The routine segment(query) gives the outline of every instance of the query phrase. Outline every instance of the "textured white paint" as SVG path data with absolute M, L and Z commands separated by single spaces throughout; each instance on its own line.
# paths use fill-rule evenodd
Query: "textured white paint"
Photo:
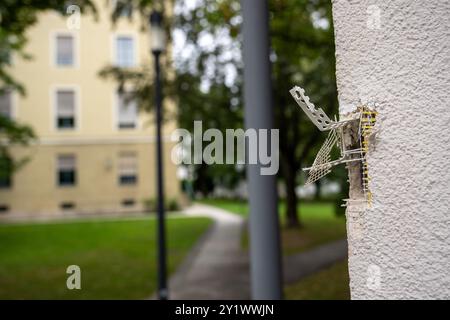
M 381 299 L 450 298 L 450 58 L 450 0 L 417 1 L 402 1 L 334 0 L 333 13 L 336 41 L 337 77 L 341 115 L 353 110 L 359 105 L 366 103 L 376 104 L 378 113 L 376 148 L 369 155 L 369 168 L 372 179 L 370 186 L 374 199 L 374 207 L 354 213 L 348 213 L 349 259 L 352 299 Z

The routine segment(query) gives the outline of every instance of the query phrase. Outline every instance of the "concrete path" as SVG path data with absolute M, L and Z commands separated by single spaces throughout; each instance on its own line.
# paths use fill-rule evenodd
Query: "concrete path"
M 187 216 L 204 216 L 209 217 L 215 221 L 211 230 L 207 233 L 170 281 L 169 287 L 171 299 L 246 299 L 250 298 L 249 291 L 248 262 L 247 254 L 241 248 L 241 235 L 245 220 L 240 216 L 215 207 L 196 204 L 184 211 Z
M 305 277 L 330 266 L 335 263 L 343 260 L 347 258 L 348 251 L 347 246 L 347 240 L 343 239 L 316 247 L 308 251 L 285 257 L 283 261 L 283 279 L 285 284 L 288 284 L 299 281 Z
M 207 216 L 215 221 L 214 225 L 203 237 L 189 255 L 183 264 L 171 278 L 169 283 L 170 299 L 222 299 L 226 300 L 237 299 L 250 299 L 249 261 L 247 252 L 241 249 L 241 239 L 242 231 L 245 225 L 245 220 L 240 216 L 215 207 L 196 204 L 184 211 L 187 216 Z M 309 251 L 286 257 L 283 261 L 284 284 L 290 284 L 327 267 L 338 261 L 341 261 L 347 257 L 347 243 L 345 239 L 317 247 Z

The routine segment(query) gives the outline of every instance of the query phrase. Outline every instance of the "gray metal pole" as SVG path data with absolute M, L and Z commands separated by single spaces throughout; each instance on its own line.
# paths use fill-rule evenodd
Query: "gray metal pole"
M 163 17 L 160 11 L 152 11 L 150 18 L 150 26 L 152 33 L 153 40 L 160 40 L 158 41 L 152 41 L 152 52 L 154 57 L 155 77 L 154 81 L 156 128 L 156 159 L 157 165 L 156 169 L 157 173 L 157 213 L 158 219 L 157 224 L 158 244 L 158 295 L 160 300 L 168 300 L 167 275 L 167 258 L 166 247 L 165 224 L 164 192 L 163 165 L 162 140 L 161 136 L 162 126 L 162 99 L 162 87 L 160 61 L 160 57 L 164 49 L 163 43 L 158 35 L 158 30 L 162 33 L 162 21 Z
M 250 256 L 251 278 L 251 290 L 253 299 L 282 299 L 281 261 L 278 217 L 276 179 L 276 175 L 260 175 L 261 164 L 256 165 L 248 165 L 247 172 L 249 187 L 250 221 Z M 271 70 L 269 56 L 269 36 L 267 0 L 241 0 L 243 15 L 243 41 L 245 118 L 246 128 L 263 129 L 273 129 L 273 114 L 272 103 Z
M 158 238 L 158 295 L 160 300 L 168 300 L 167 275 L 167 263 L 165 228 L 164 192 L 163 177 L 163 161 L 161 136 L 162 120 L 162 95 L 160 71 L 160 52 L 153 52 L 155 63 L 155 96 L 156 118 L 156 145 L 157 167 L 157 194 Z

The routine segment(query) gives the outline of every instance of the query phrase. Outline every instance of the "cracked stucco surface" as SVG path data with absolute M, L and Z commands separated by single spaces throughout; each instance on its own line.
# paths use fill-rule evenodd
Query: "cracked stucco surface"
M 450 1 L 437 0 L 427 1 L 401 1 L 333 0 L 333 14 L 336 42 L 337 79 L 341 114 L 352 111 L 360 104 L 375 104 L 378 112 L 376 146 L 369 154 L 368 161 L 371 179 L 370 186 L 374 199 L 373 208 L 348 211 L 349 265 L 351 294 L 353 299 L 395 299 L 450 298 L 450 77 Z M 380 13 L 378 22 L 372 14 Z

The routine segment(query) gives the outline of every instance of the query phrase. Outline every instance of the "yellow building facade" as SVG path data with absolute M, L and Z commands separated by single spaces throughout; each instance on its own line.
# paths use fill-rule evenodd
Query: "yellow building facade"
M 26 88 L 26 97 L 13 92 L 2 98 L 1 107 L 2 111 L 20 123 L 30 125 L 39 139 L 29 147 L 13 147 L 12 154 L 17 158 L 29 157 L 29 161 L 0 187 L 0 214 L 55 215 L 69 213 L 99 213 L 143 210 L 143 201 L 156 198 L 156 184 L 155 126 L 153 116 L 138 110 L 138 106 L 120 93 L 116 82 L 100 78 L 97 73 L 106 66 L 113 65 L 125 68 L 132 68 L 147 64 L 152 65 L 148 31 L 141 28 L 147 25 L 136 16 L 131 22 L 127 17 L 120 18 L 114 26 L 110 18 L 112 7 L 103 1 L 96 1 L 98 12 L 97 19 L 89 15 L 80 16 L 79 25 L 74 24 L 74 16 L 65 17 L 55 13 L 48 12 L 41 15 L 38 23 L 27 31 L 28 41 L 26 51 L 32 55 L 32 60 L 23 60 L 18 57 L 12 57 L 11 74 Z M 176 175 L 176 165 L 172 163 L 170 156 L 173 144 L 169 137 L 176 124 L 173 120 L 165 123 L 163 130 L 165 192 L 167 199 L 178 199 L 180 195 L 179 182 Z M 175 105 L 166 99 L 164 107 L 174 110 Z

